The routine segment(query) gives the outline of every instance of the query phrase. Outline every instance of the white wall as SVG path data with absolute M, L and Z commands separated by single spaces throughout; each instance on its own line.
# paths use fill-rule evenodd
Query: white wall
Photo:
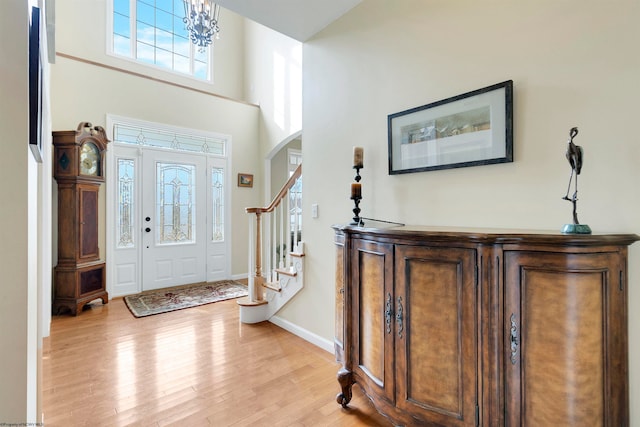
M 0 64 L 0 99 L 0 121 L 2 154 L 0 161 L 0 199 L 4 201 L 0 216 L 3 225 L 0 229 L 0 264 L 2 297 L 0 301 L 0 403 L 0 423 L 33 423 L 41 421 L 38 385 L 40 380 L 41 330 L 39 277 L 49 271 L 41 271 L 40 233 L 47 233 L 39 225 L 39 213 L 42 208 L 38 191 L 43 166 L 36 163 L 28 147 L 28 38 L 28 2 L 15 0 L 0 2 L 0 55 L 3 59 Z M 26 37 L 15 37 L 23 33 Z
M 246 66 L 245 79 L 246 99 L 250 102 L 260 105 L 261 116 L 260 131 L 261 150 L 260 155 L 263 159 L 279 144 L 292 135 L 301 130 L 301 112 L 302 94 L 301 89 L 302 67 L 302 44 L 299 42 L 252 21 L 246 20 Z
M 154 69 L 124 58 L 111 56 L 106 53 L 107 41 L 107 0 L 56 0 L 56 51 L 65 54 L 129 70 L 153 77 L 195 87 L 202 90 L 235 99 L 243 99 L 244 71 L 244 18 L 226 9 L 220 9 L 220 40 L 214 40 L 214 63 L 213 82 L 205 82 L 161 69 Z
M 0 300 L 0 342 L 6 351 L 0 352 L 0 413 L 4 422 L 25 422 L 27 414 L 27 358 L 28 354 L 27 321 L 28 273 L 27 269 L 28 255 L 27 229 L 28 225 L 28 164 L 30 153 L 27 145 L 28 137 L 28 105 L 26 96 L 28 85 L 27 75 L 24 70 L 28 70 L 27 39 L 23 37 L 10 43 L 17 33 L 28 34 L 27 3 L 14 1 L 0 3 L 0 55 L 4 58 L 12 58 L 12 61 L 2 61 L 0 86 L 3 100 L 15 99 L 15 102 L 0 102 L 0 115 L 3 154 L 0 158 L 0 182 L 13 184 L 0 187 L 2 200 L 12 200 L 11 204 L 1 210 L 2 223 L 12 225 L 0 228 L 0 268 L 2 272 L 3 296 Z
M 288 150 L 291 149 L 301 151 L 301 140 L 296 138 L 283 146 L 280 150 L 271 160 L 270 169 L 271 169 L 270 178 L 270 199 L 272 200 L 278 193 L 289 178 L 289 174 L 288 167 L 289 167 Z
M 258 151 L 258 109 L 253 106 L 191 91 L 65 58 L 59 57 L 52 69 L 52 109 L 54 130 L 75 130 L 80 121 L 88 121 L 96 125 L 106 125 L 106 115 L 110 114 L 183 127 L 232 135 L 231 165 L 232 187 L 232 275 L 247 273 L 246 261 L 248 238 L 244 210 L 245 206 L 256 206 L 261 195 L 258 188 L 247 189 L 235 187 L 235 178 L 238 172 L 248 172 L 261 168 L 257 157 L 242 154 Z M 104 192 L 101 191 L 102 206 L 100 214 L 101 222 L 106 216 L 104 209 Z
M 596 232 L 640 232 L 640 167 L 640 147 L 634 125 L 638 111 L 640 63 L 638 52 L 640 3 L 621 0 L 609 2 L 568 0 L 560 1 L 517 2 L 502 0 L 489 2 L 426 0 L 367 0 L 304 45 L 303 112 L 304 199 L 307 282 L 301 294 L 278 315 L 329 340 L 333 338 L 334 254 L 331 224 L 348 222 L 352 214 L 348 188 L 353 179 L 352 146 L 364 146 L 363 195 L 363 216 L 415 224 L 522 228 L 559 230 L 564 223 L 571 222 L 571 205 L 562 199 L 570 170 L 564 156 L 569 129 L 575 125 L 581 129 L 576 141 L 586 152 L 580 183 L 579 216 Z M 510 79 L 514 81 L 515 162 L 507 164 L 390 176 L 387 170 L 387 115 Z M 640 242 L 630 247 L 629 315 L 631 425 L 640 426 L 640 300 Z M 320 217 L 314 220 L 309 215 L 311 203 L 319 203 Z

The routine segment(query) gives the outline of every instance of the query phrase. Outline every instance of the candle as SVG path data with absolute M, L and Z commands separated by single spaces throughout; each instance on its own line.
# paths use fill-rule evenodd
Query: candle
M 351 199 L 361 199 L 361 184 L 359 183 L 352 183 L 351 186 Z
M 356 168 L 363 168 L 363 148 L 361 147 L 353 147 L 353 159 L 354 157 L 353 163 L 353 167 Z

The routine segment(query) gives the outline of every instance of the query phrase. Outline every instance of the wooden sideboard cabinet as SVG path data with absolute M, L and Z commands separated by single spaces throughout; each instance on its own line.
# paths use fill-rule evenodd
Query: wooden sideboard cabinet
M 380 412 L 397 425 L 468 426 L 625 426 L 629 425 L 627 335 L 627 246 L 640 239 L 636 234 L 572 235 L 549 232 L 412 227 L 368 228 L 335 225 L 336 263 L 336 357 L 343 365 L 337 375 L 341 388 L 336 400 L 345 407 L 351 399 L 351 386 L 358 384 Z

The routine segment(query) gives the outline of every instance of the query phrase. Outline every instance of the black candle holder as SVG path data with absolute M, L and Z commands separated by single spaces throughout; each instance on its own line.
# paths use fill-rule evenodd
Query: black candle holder
M 352 210 L 354 214 L 353 221 L 349 224 L 351 225 L 361 226 L 365 224 L 364 223 L 359 215 L 361 211 L 359 207 L 360 202 L 362 198 L 361 195 L 352 194 L 351 198 L 354 202 L 355 208 Z M 359 172 L 361 168 L 360 166 L 355 166 L 352 168 L 356 169 L 356 175 L 353 179 L 358 183 L 362 180 Z
M 354 179 L 356 182 L 360 182 L 361 178 L 359 171 L 360 171 L 361 167 L 362 166 L 353 166 L 354 169 L 356 169 L 356 177 L 355 175 Z

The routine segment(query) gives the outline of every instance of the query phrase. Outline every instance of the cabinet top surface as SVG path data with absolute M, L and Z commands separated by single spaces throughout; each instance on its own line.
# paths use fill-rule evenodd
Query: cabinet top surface
M 587 246 L 608 244 L 613 245 L 629 245 L 640 240 L 639 235 L 627 233 L 564 234 L 559 231 L 491 228 L 479 228 L 444 226 L 386 226 L 378 228 L 339 224 L 333 226 L 335 231 L 354 236 L 366 238 L 367 236 L 381 238 L 413 240 L 419 240 L 428 239 L 434 241 L 465 241 L 474 243 L 495 244 L 517 244 L 521 243 L 556 244 L 575 246 Z

